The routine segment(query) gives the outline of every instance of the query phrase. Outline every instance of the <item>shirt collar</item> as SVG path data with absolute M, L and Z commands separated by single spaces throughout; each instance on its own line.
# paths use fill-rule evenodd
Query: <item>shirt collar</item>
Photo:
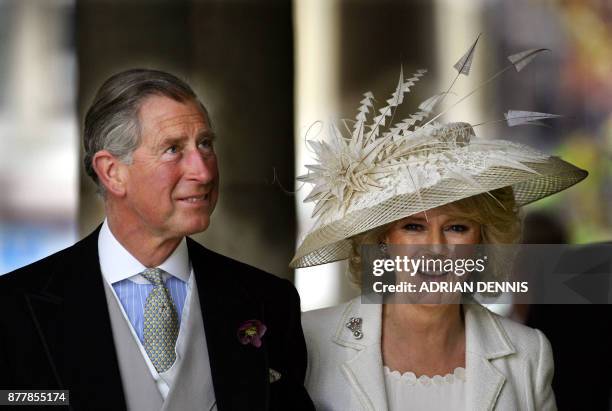
M 141 263 L 122 246 L 110 230 L 107 219 L 105 219 L 99 234 L 98 241 L 98 250 L 101 270 L 104 278 L 111 284 L 137 275 L 147 268 Z M 175 277 L 185 282 L 188 282 L 191 271 L 186 240 L 184 237 L 177 247 L 169 257 L 161 264 L 158 267 Z

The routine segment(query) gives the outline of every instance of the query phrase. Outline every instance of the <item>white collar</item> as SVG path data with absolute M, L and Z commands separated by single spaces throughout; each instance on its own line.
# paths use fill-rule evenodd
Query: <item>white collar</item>
M 141 263 L 122 246 L 110 230 L 107 219 L 105 219 L 100 231 L 98 239 L 98 248 L 100 265 L 103 277 L 111 284 L 129 278 L 136 282 L 140 282 L 147 283 L 139 274 L 147 268 Z M 184 237 L 177 247 L 169 257 L 161 264 L 158 267 L 175 277 L 185 282 L 189 281 L 191 271 L 186 240 Z

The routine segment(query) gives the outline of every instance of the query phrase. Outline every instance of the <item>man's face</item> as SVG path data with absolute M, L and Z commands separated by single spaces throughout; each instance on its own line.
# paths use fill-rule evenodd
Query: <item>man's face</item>
M 141 140 L 139 147 L 133 152 L 132 164 L 126 166 L 125 201 L 124 211 L 130 216 L 123 222 L 135 224 L 130 229 L 139 230 L 143 229 L 154 236 L 165 238 L 176 238 L 206 230 L 218 197 L 218 174 L 217 161 L 213 146 L 213 135 L 206 117 L 198 105 L 192 101 L 181 103 L 166 97 L 152 96 L 144 100 L 139 113 Z

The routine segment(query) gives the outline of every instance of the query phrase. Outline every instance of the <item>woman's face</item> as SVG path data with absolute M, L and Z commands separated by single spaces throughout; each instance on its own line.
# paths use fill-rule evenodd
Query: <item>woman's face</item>
M 387 244 L 408 245 L 426 245 L 424 244 L 436 245 L 477 244 L 481 242 L 481 227 L 479 223 L 465 218 L 455 216 L 452 207 L 444 206 L 427 211 L 427 218 L 424 212 L 413 215 L 397 221 L 391 226 L 387 232 L 385 241 Z
M 389 229 L 384 240 L 389 246 L 388 251 L 390 259 L 407 258 L 414 260 L 425 259 L 443 261 L 454 260 L 472 257 L 473 249 L 470 245 L 480 244 L 481 240 L 481 225 L 473 220 L 457 216 L 452 207 L 446 206 L 427 211 L 427 216 L 422 212 L 397 221 Z M 456 275 L 451 271 L 447 271 L 432 264 L 412 273 L 404 272 L 396 273 L 396 281 L 413 283 L 419 292 L 403 296 L 401 302 L 424 304 L 453 304 L 460 302 L 461 294 L 453 291 L 434 291 L 432 283 L 437 282 L 450 284 L 466 281 L 469 275 Z M 422 287 L 423 282 L 430 285 L 426 288 Z M 469 245 L 463 248 L 459 245 Z

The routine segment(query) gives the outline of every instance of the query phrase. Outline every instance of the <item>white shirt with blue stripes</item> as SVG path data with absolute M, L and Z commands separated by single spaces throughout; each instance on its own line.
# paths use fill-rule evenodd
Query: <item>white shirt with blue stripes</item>
M 123 247 L 110 231 L 107 220 L 105 220 L 100 231 L 98 241 L 98 248 L 101 271 L 104 278 L 113 290 L 114 295 L 122 309 L 122 313 L 128 324 L 151 373 L 163 398 L 167 397 L 174 374 L 173 367 L 162 373 L 158 373 L 147 355 L 143 345 L 144 307 L 147 296 L 154 286 L 139 274 L 147 268 L 143 265 Z M 165 271 L 162 277 L 170 293 L 177 310 L 179 324 L 184 323 L 188 312 L 187 307 L 193 284 L 193 272 L 189 259 L 186 241 L 184 238 L 170 256 L 158 267 Z M 185 335 L 179 327 L 177 346 L 181 345 L 180 340 Z

